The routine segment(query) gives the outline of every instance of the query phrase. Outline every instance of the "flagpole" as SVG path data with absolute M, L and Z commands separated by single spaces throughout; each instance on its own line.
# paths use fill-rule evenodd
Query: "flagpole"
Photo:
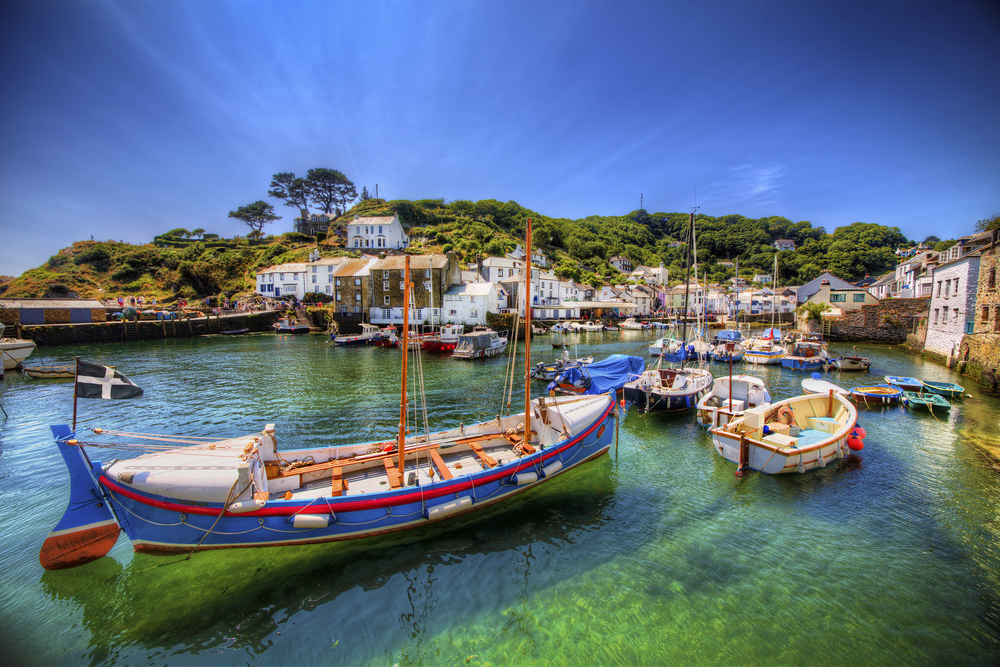
M 77 419 L 77 388 L 80 356 L 76 356 L 75 359 L 74 384 L 74 393 L 73 416 L 73 431 L 75 434 Z

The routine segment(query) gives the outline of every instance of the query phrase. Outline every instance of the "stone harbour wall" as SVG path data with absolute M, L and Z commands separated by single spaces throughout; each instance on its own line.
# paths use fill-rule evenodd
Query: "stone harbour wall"
M 893 343 L 904 343 L 911 337 L 916 338 L 922 325 L 925 329 L 930 297 L 920 298 L 906 298 L 886 299 L 877 304 L 863 306 L 860 310 L 847 311 L 844 318 L 831 324 L 830 340 Z M 919 336 L 922 348 L 923 336 Z
M 272 326 L 283 314 L 279 311 L 264 312 L 173 320 L 153 320 L 133 322 L 107 322 L 84 324 L 64 324 L 28 325 L 20 326 L 20 337 L 33 340 L 40 346 L 131 340 L 162 339 L 218 334 L 222 331 L 247 328 L 252 332 L 273 332 Z M 129 327 L 133 328 L 130 334 Z

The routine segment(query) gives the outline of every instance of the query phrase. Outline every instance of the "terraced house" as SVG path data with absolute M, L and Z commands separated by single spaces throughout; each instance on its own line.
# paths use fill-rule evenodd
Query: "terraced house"
M 444 255 L 432 255 L 410 256 L 411 281 L 414 286 L 414 301 L 411 305 L 410 323 L 440 324 L 448 320 L 441 315 L 445 292 L 453 285 L 461 284 L 461 267 L 452 254 Z M 371 292 L 368 304 L 369 321 L 374 324 L 400 324 L 403 320 L 405 256 L 390 256 L 378 260 L 370 266 L 371 280 Z

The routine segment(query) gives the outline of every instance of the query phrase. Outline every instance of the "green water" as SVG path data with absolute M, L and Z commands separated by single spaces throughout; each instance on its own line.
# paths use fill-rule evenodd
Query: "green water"
M 618 450 L 497 508 L 435 527 L 350 543 L 198 553 L 190 561 L 134 554 L 124 535 L 106 559 L 75 569 L 45 573 L 38 563 L 38 548 L 65 508 L 68 479 L 47 427 L 72 418 L 71 386 L 65 381 L 39 381 L 8 372 L 0 398 L 9 418 L 0 422 L 0 569 L 0 651 L 5 665 L 183 665 L 192 664 L 369 665 L 944 664 L 996 664 L 1000 655 L 1000 477 L 996 466 L 969 443 L 974 437 L 996 444 L 1000 433 L 1000 400 L 967 383 L 969 397 L 944 418 L 909 415 L 904 408 L 859 409 L 867 443 L 861 454 L 806 475 L 734 477 L 735 466 L 721 459 L 691 415 L 670 418 L 631 411 L 621 426 Z M 45 349 L 49 361 L 64 361 L 72 354 L 117 367 L 147 391 L 139 401 L 81 401 L 81 425 L 147 432 L 228 436 L 256 431 L 274 421 L 281 447 L 392 438 L 398 419 L 399 351 L 379 349 L 330 349 L 319 337 L 259 335 Z M 473 362 L 431 357 L 424 362 L 431 428 L 489 419 L 501 411 L 506 359 Z M 948 370 L 882 345 L 861 347 L 874 361 L 871 374 L 830 375 L 843 385 L 876 384 L 885 373 L 959 382 Z M 578 354 L 645 353 L 647 332 L 578 335 Z M 757 369 L 777 400 L 797 393 L 802 373 L 768 367 Z M 556 355 L 542 337 L 533 346 L 534 360 L 552 360 Z

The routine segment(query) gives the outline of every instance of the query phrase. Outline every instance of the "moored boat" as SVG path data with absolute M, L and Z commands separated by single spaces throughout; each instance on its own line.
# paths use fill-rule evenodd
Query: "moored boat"
M 430 352 L 443 353 L 453 352 L 459 340 L 464 332 L 464 325 L 460 324 L 443 325 L 438 333 L 423 339 L 422 344 L 423 350 Z
M 645 369 L 645 362 L 641 357 L 619 354 L 613 354 L 597 362 L 568 367 L 562 370 L 547 387 L 547 391 L 568 394 L 615 394 L 622 389 L 628 380 L 641 374 Z
M 123 461 L 91 462 L 83 449 L 89 445 L 100 445 L 115 436 L 127 441 L 148 435 L 97 430 L 102 443 L 86 441 L 67 425 L 51 427 L 70 474 L 70 507 L 44 542 L 39 559 L 47 570 L 81 565 L 106 555 L 124 529 L 137 552 L 190 554 L 199 549 L 294 545 L 356 538 L 418 527 L 499 503 L 608 452 L 615 431 L 616 402 L 612 394 L 531 399 L 528 373 L 531 337 L 526 338 L 524 412 L 432 434 L 407 435 L 406 359 L 409 345 L 405 343 L 409 299 L 404 300 L 403 367 L 398 439 L 339 447 L 277 451 L 276 428 L 270 423 L 261 432 L 214 441 L 179 435 L 168 440 L 190 446 L 159 450 Z M 411 289 L 407 256 L 405 282 Z M 526 293 L 530 293 L 530 272 L 526 272 Z
M 780 362 L 782 367 L 795 370 L 809 370 L 822 368 L 828 361 L 826 346 L 822 341 L 810 340 L 804 338 L 794 343 Z
M 553 381 L 560 373 L 569 368 L 592 364 L 594 360 L 593 356 L 575 359 L 570 359 L 567 349 L 560 360 L 550 363 L 539 362 L 531 371 L 531 378 L 536 380 Z
M 935 408 L 942 410 L 950 410 L 952 404 L 941 395 L 932 393 L 921 393 L 917 392 L 903 391 L 901 399 L 904 405 L 911 409 L 925 410 L 933 412 Z
M 898 387 L 903 390 L 914 392 L 923 392 L 924 382 L 916 378 L 910 377 L 894 376 L 888 375 L 883 377 L 888 384 Z
M 923 380 L 923 384 L 927 391 L 949 398 L 961 398 L 965 391 L 963 387 L 953 383 Z
M 378 326 L 368 323 L 360 323 L 361 333 L 348 335 L 337 336 L 331 335 L 330 339 L 333 344 L 337 346 L 361 346 L 373 344 L 378 342 L 383 338 L 383 334 Z
M 850 390 L 851 398 L 856 401 L 868 404 L 895 404 L 901 398 L 903 390 L 897 386 L 887 385 L 873 385 L 875 386 L 855 387 Z
M 697 368 L 656 368 L 645 371 L 633 380 L 625 384 L 623 390 L 625 400 L 634 404 L 646 411 L 673 412 L 682 412 L 696 408 L 700 399 L 709 391 L 713 381 L 713 376 L 708 370 Z
M 782 359 L 787 353 L 786 349 L 775 342 L 781 339 L 781 331 L 773 326 L 764 331 L 761 335 L 750 340 L 746 346 L 746 352 L 743 360 L 751 364 L 766 365 L 780 364 Z
M 309 325 L 301 323 L 293 318 L 287 317 L 283 317 L 276 321 L 272 326 L 277 333 L 282 334 L 304 334 L 310 331 Z
M 507 347 L 508 339 L 491 330 L 475 331 L 461 335 L 452 354 L 453 358 L 468 359 L 485 358 L 501 354 Z
M 845 457 L 851 448 L 862 446 L 859 439 L 853 446 L 848 443 L 857 424 L 857 409 L 844 397 L 836 393 L 825 395 L 807 395 L 790 398 L 765 407 L 750 409 L 727 425 L 710 430 L 716 451 L 724 458 L 739 465 L 738 472 L 747 468 L 769 474 L 801 473 L 823 467 Z
M 0 322 L 0 357 L 2 361 L 3 368 L 9 370 L 18 367 L 36 348 L 35 342 L 31 340 L 3 337 L 4 329 L 4 325 Z
M 61 365 L 23 366 L 22 371 L 24 374 L 37 379 L 62 379 L 73 378 L 75 374 L 76 368 L 75 364 L 65 364 Z
M 870 368 L 871 362 L 869 358 L 858 356 L 843 356 L 845 357 L 831 358 L 828 363 L 837 370 L 846 371 L 866 371 Z
M 638 321 L 633 317 L 629 317 L 629 318 L 620 323 L 620 328 L 627 330 L 644 330 L 650 328 L 649 324 L 645 324 Z
M 821 373 L 812 373 L 811 378 L 804 378 L 801 382 L 801 387 L 806 394 L 821 394 L 825 395 L 833 391 L 845 397 L 850 397 L 850 390 L 844 388 L 834 383 L 820 379 L 822 378 Z

